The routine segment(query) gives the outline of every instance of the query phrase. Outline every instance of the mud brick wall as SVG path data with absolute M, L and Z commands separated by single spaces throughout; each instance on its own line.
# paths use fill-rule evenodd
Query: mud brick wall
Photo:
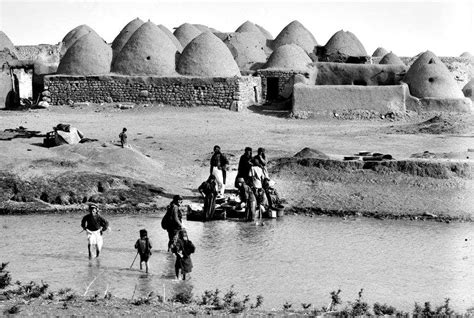
M 447 67 L 452 74 L 457 83 L 460 88 L 464 87 L 470 79 L 474 78 L 474 60 L 469 58 L 459 57 L 445 57 L 441 56 L 439 58 Z M 413 57 L 399 57 L 408 67 L 411 66 L 418 56 Z M 382 59 L 379 57 L 372 57 L 373 63 L 376 64 Z
M 98 103 L 109 102 L 160 103 L 173 106 L 185 107 L 202 106 L 216 106 L 229 109 L 238 105 L 237 110 L 241 107 L 256 104 L 256 96 L 255 91 L 261 91 L 260 77 L 208 78 L 186 77 L 161 77 L 109 75 L 99 76 L 79 76 L 51 75 L 44 78 L 45 85 L 51 94 L 51 105 L 61 105 L 70 102 L 85 102 Z

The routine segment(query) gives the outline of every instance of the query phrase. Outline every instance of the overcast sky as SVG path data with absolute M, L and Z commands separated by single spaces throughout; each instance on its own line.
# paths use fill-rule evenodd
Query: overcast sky
M 467 50 L 474 55 L 474 0 L 402 1 L 375 0 L 356 1 L 352 0 L 336 1 L 304 0 L 278 1 L 263 0 L 217 1 L 202 1 L 180 0 L 173 1 L 155 0 L 118 1 L 112 0 L 54 0 L 50 1 L 36 0 L 0 0 L 0 30 L 7 34 L 15 45 L 21 45 L 47 43 L 51 44 L 58 43 L 70 30 L 79 25 L 86 24 L 91 27 L 108 42 L 112 41 L 127 23 L 137 17 L 143 20 L 165 25 L 172 30 L 184 22 L 204 24 L 224 32 L 234 31 L 242 23 L 249 20 L 266 28 L 275 37 L 291 21 L 298 20 L 313 34 L 320 45 L 324 45 L 335 32 L 342 29 L 353 32 L 365 47 L 370 56 L 379 45 L 400 56 L 412 56 L 429 49 L 439 56 L 458 56 Z

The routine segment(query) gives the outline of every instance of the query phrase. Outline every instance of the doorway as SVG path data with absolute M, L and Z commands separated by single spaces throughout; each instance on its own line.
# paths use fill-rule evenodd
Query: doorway
M 268 101 L 277 100 L 279 96 L 279 78 L 275 77 L 268 77 L 267 80 L 267 87 L 266 98 Z

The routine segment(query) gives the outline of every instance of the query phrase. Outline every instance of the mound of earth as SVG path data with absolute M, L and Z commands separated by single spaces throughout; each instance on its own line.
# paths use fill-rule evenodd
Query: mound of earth
M 294 155 L 294 157 L 299 158 L 314 158 L 325 159 L 329 159 L 329 156 L 328 156 L 324 153 L 318 150 L 312 148 L 306 147 Z
M 467 116 L 460 114 L 440 114 L 420 123 L 402 125 L 400 126 L 394 126 L 390 127 L 391 132 L 407 134 L 418 134 L 422 133 L 427 134 L 464 134 L 472 132 L 474 123 L 472 116 Z

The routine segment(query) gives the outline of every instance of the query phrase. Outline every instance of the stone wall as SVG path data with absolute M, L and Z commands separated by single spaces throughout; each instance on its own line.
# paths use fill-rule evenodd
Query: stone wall
M 257 71 L 257 75 L 261 77 L 261 86 L 263 99 L 266 100 L 267 98 L 267 78 L 278 78 L 278 86 L 279 96 L 283 98 L 289 98 L 293 92 L 294 80 L 294 75 L 300 74 L 307 78 L 311 76 L 310 72 L 308 70 L 304 71 L 293 70 L 273 69 L 263 69 Z
M 74 102 L 90 102 L 94 103 L 113 102 L 158 103 L 175 106 L 189 107 L 198 106 L 216 106 L 229 109 L 239 110 L 243 107 L 257 103 L 255 99 L 262 101 L 261 95 L 261 79 L 256 77 L 208 78 L 186 77 L 160 77 L 111 75 L 103 76 L 79 76 L 49 75 L 44 78 L 45 87 L 51 94 L 51 105 L 59 105 Z

